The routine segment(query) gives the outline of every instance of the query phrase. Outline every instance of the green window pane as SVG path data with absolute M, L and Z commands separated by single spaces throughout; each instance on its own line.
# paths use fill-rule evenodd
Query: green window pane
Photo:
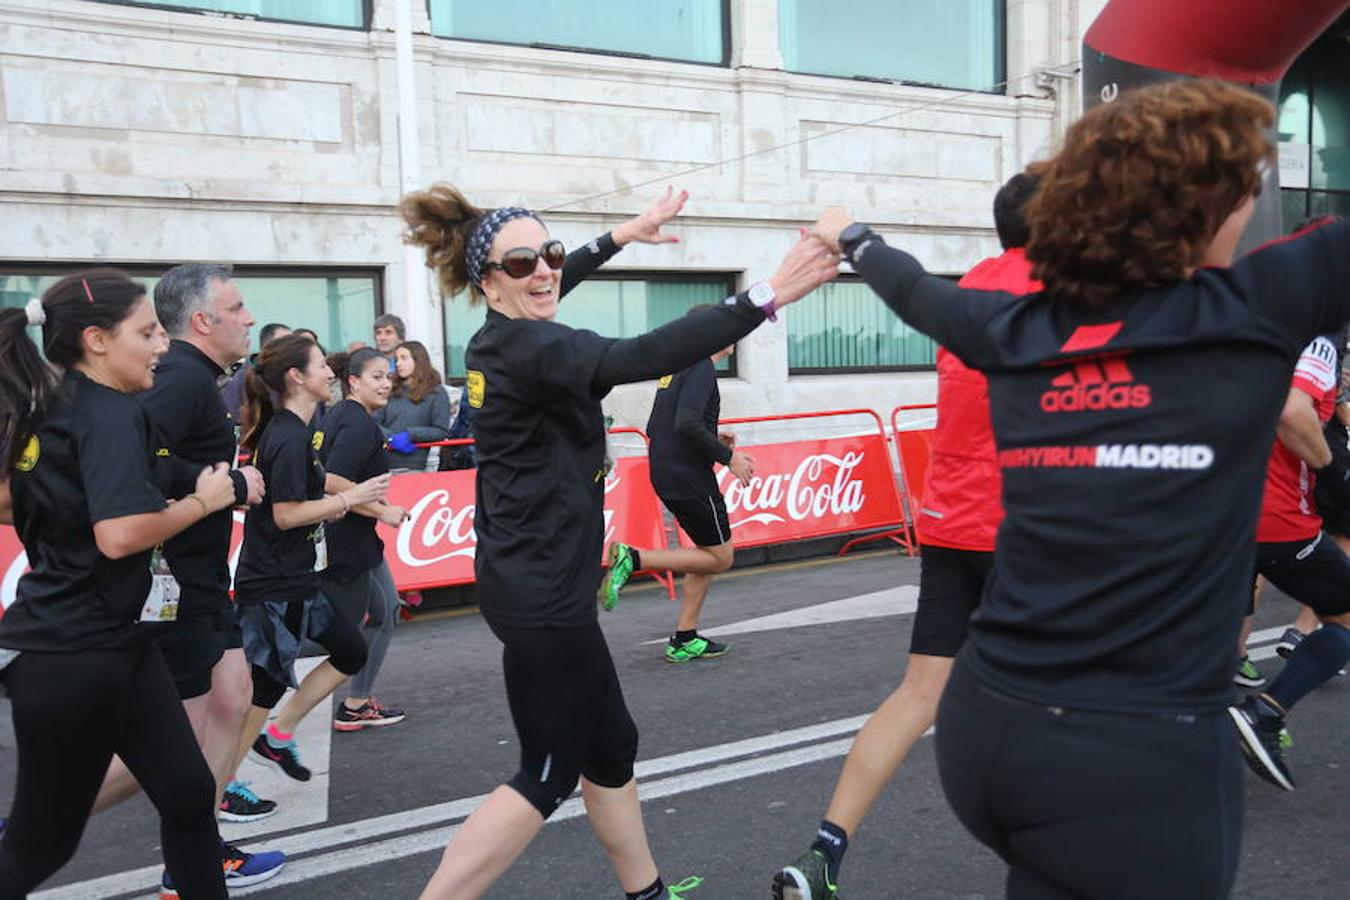
M 243 295 L 247 307 L 256 321 L 253 336 L 256 351 L 257 335 L 265 324 L 276 322 L 293 329 L 302 327 L 312 329 L 328 352 L 344 349 L 353 342 L 371 343 L 377 302 L 375 280 L 371 277 L 310 276 L 276 277 L 236 273 L 235 281 Z
M 236 270 L 234 280 L 243 295 L 246 306 L 256 321 L 253 331 L 253 351 L 257 350 L 257 335 L 265 324 L 275 322 L 294 328 L 312 328 L 327 351 L 339 350 L 356 341 L 371 342 L 377 303 L 377 283 L 374 275 L 327 275 L 279 276 Z M 23 307 L 32 296 L 38 296 L 67 273 L 0 273 L 0 307 Z M 132 270 L 129 274 L 152 294 L 158 279 L 155 274 Z M 87 266 L 74 265 L 67 271 L 75 272 Z M 37 330 L 30 331 L 38 341 Z
M 1315 216 L 1333 215 L 1344 216 L 1350 216 L 1350 193 L 1312 192 L 1310 200 L 1311 204 L 1310 215 Z
M 573 0 L 430 0 L 432 30 L 437 36 L 527 45 L 545 45 L 716 64 L 725 63 L 723 0 L 660 0 L 656 2 L 633 2 L 629 0 L 592 0 L 584 3 Z
M 181 8 L 186 10 L 230 13 L 283 21 L 355 28 L 366 28 L 365 0 L 147 0 L 143 3 L 132 0 L 101 0 L 126 5 L 140 5 Z
M 934 366 L 936 346 L 932 340 L 908 327 L 885 306 L 865 284 L 857 281 L 837 281 L 819 288 L 810 303 L 797 304 L 787 314 L 789 372 L 800 373 L 823 370 L 925 368 Z
M 1283 228 L 1286 233 L 1291 230 L 1308 216 L 1308 192 L 1304 190 L 1297 190 L 1283 189 L 1281 195 Z
M 561 304 L 557 321 L 575 328 L 591 330 L 603 336 L 624 338 L 637 336 L 684 315 L 693 305 L 721 303 L 732 291 L 727 279 L 613 279 L 593 278 L 575 288 Z M 445 367 L 448 378 L 463 378 L 465 374 L 464 353 L 469 341 L 483 323 L 487 306 L 470 307 L 465 293 L 445 301 L 446 356 Z M 723 372 L 735 372 L 730 360 L 723 360 L 717 368 Z
M 1309 60 L 1312 80 L 1311 153 L 1311 187 L 1315 190 L 1350 190 L 1350 47 L 1344 38 L 1333 36 L 1318 41 L 1305 55 Z
M 932 84 L 946 87 L 1000 92 L 1003 78 L 1003 2 L 991 0 L 779 0 L 780 45 L 785 69 L 796 72 L 847 77 L 859 76 Z

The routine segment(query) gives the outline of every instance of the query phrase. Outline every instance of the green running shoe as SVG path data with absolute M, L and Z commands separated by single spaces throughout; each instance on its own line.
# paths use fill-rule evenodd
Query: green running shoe
M 608 557 L 608 569 L 600 586 L 598 600 L 603 610 L 610 611 L 617 605 L 620 591 L 632 576 L 634 565 L 632 549 L 623 543 L 616 542 L 611 545 Z
M 699 658 L 715 658 L 727 652 L 727 645 L 713 641 L 696 634 L 695 638 L 682 643 L 676 643 L 674 636 L 669 640 L 665 648 L 665 660 L 670 663 L 680 663 Z
M 774 875 L 772 882 L 772 897 L 776 900 L 837 900 L 837 885 L 830 881 L 827 858 L 819 851 L 813 849 L 807 851 L 792 864 L 781 869 Z
M 1260 688 L 1266 684 L 1266 679 L 1247 656 L 1243 656 L 1234 676 L 1234 681 L 1237 685 L 1247 688 Z
M 696 876 L 690 876 L 676 884 L 667 886 L 667 893 L 666 900 L 680 900 L 688 892 L 700 886 L 704 880 Z

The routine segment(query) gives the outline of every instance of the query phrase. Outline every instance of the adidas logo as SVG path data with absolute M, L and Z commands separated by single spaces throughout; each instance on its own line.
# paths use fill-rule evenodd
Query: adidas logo
M 1151 405 L 1151 391 L 1147 385 L 1135 384 L 1133 376 L 1123 359 L 1115 356 L 1080 361 L 1051 381 L 1051 389 L 1042 394 L 1040 402 L 1042 410 L 1048 413 L 1131 409 L 1145 408 Z

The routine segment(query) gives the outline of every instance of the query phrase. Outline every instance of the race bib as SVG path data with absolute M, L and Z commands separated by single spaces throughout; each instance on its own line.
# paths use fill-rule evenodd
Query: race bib
M 315 546 L 315 557 L 314 572 L 323 572 L 328 566 L 328 555 L 324 523 L 319 523 L 310 536 Z
M 150 568 L 152 577 L 151 586 L 140 616 L 140 622 L 173 622 L 177 620 L 181 587 L 171 573 L 162 552 L 162 547 L 157 547 L 151 557 Z

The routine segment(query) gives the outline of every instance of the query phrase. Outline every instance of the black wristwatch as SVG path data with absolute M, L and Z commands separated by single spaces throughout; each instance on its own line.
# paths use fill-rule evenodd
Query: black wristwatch
M 839 247 L 844 257 L 851 263 L 853 259 L 853 252 L 864 239 L 873 233 L 869 226 L 860 222 L 853 222 L 843 229 L 838 236 Z

